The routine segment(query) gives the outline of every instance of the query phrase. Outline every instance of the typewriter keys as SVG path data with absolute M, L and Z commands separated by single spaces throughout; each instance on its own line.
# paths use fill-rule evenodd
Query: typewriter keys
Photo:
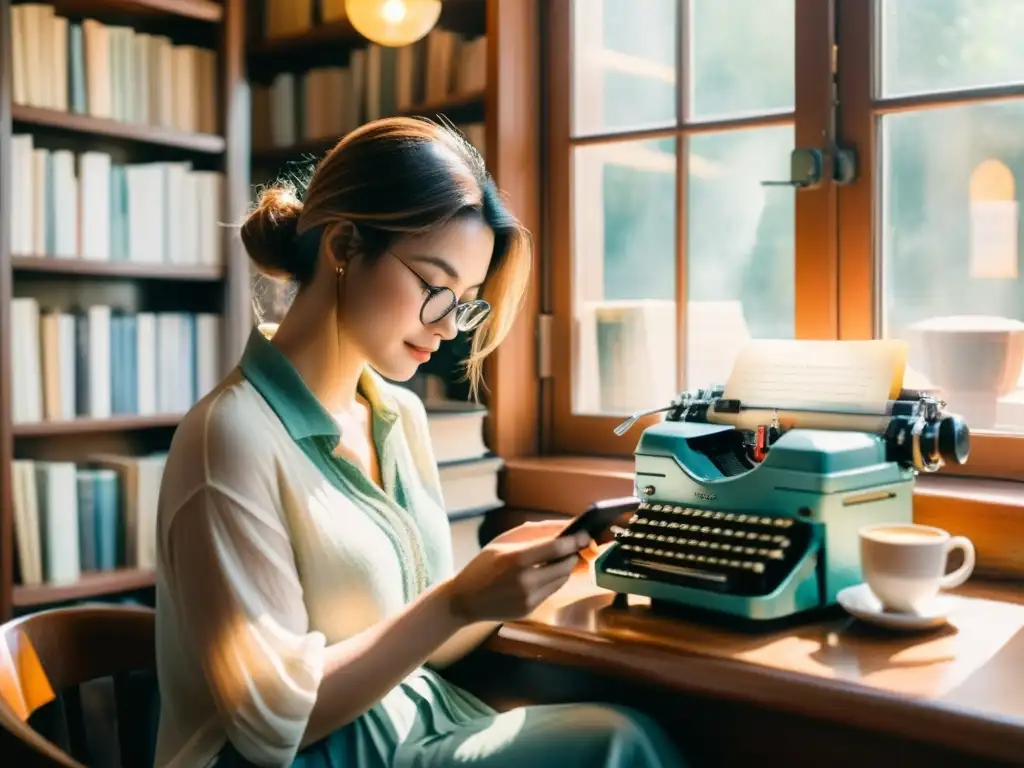
M 809 541 L 809 526 L 794 518 L 696 509 L 682 506 L 643 503 L 624 529 L 617 534 L 618 556 L 607 565 L 609 572 L 640 579 L 647 578 L 738 595 L 758 595 L 772 592 L 804 552 Z

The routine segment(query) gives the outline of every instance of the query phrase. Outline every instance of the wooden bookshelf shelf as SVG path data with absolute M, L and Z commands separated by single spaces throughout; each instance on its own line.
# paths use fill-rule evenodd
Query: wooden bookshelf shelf
M 287 55 L 294 52 L 327 45 L 350 44 L 365 40 L 347 20 L 318 25 L 307 31 L 298 34 L 255 39 L 247 44 L 247 54 L 250 59 L 258 59 L 272 56 Z
M 224 268 L 200 265 L 150 264 L 119 261 L 96 261 L 48 257 L 18 256 L 11 259 L 12 268 L 15 273 L 42 273 L 73 277 L 99 277 L 103 278 L 214 282 L 222 280 L 224 276 Z
M 441 101 L 423 104 L 401 112 L 397 116 L 410 117 L 419 116 L 431 118 L 442 113 L 450 119 L 457 121 L 465 117 L 474 118 L 482 114 L 485 104 L 485 95 L 482 91 L 464 94 L 453 95 Z M 298 159 L 308 155 L 318 157 L 326 152 L 337 142 L 339 136 L 305 141 L 286 147 L 272 147 L 254 148 L 252 152 L 253 163 L 271 163 L 288 161 Z
M 304 32 L 267 38 L 255 38 L 248 41 L 246 47 L 247 55 L 250 60 L 264 60 L 272 57 L 289 56 L 306 53 L 311 49 L 339 46 L 363 45 L 368 42 L 347 19 L 339 21 L 319 24 Z M 487 0 L 444 0 L 438 26 L 457 29 L 482 30 Z
M 175 426 L 182 419 L 182 414 L 161 414 L 142 416 L 117 416 L 107 419 L 96 419 L 82 418 L 71 420 L 13 424 L 13 437 L 41 437 L 111 432 L 135 431 L 171 427 Z
M 59 14 L 80 15 L 101 15 L 112 12 L 137 15 L 150 15 L 161 14 L 207 22 L 220 22 L 223 17 L 223 5 L 212 0 L 49 0 Z
M 449 112 L 471 108 L 484 108 L 486 94 L 482 91 L 468 93 L 453 94 L 440 101 L 421 104 L 401 113 L 400 116 L 430 116 L 436 113 Z
M 15 585 L 13 591 L 13 605 L 17 607 L 40 607 L 55 603 L 109 595 L 152 587 L 155 583 L 155 575 L 153 571 L 130 568 L 123 568 L 111 571 L 96 572 L 83 574 L 77 582 L 67 584 Z
M 225 139 L 219 135 L 190 133 L 149 125 L 130 123 L 17 104 L 11 107 L 15 133 L 19 128 L 19 124 L 50 129 L 64 133 L 99 136 L 155 146 L 171 147 L 209 154 L 219 154 L 225 150 Z

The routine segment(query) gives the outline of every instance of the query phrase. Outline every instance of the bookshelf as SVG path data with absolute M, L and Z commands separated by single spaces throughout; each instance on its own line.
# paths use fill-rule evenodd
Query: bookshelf
M 25 344 L 12 324 L 23 307 L 13 299 L 37 298 L 41 309 L 125 305 L 133 311 L 203 313 L 220 315 L 218 370 L 222 373 L 237 362 L 252 323 L 250 295 L 252 276 L 249 261 L 233 229 L 217 229 L 220 258 L 214 262 L 54 256 L 49 240 L 44 247 L 26 247 L 24 223 L 15 215 L 25 205 L 14 185 L 19 136 L 32 135 L 32 147 L 73 153 L 106 153 L 118 164 L 190 163 L 193 170 L 223 175 L 216 197 L 219 221 L 238 221 L 250 204 L 254 180 L 273 180 L 294 161 L 307 163 L 330 148 L 345 129 L 297 137 L 294 142 L 253 142 L 253 97 L 281 71 L 301 74 L 315 68 L 348 64 L 352 51 L 368 46 L 343 19 L 266 40 L 261 33 L 263 0 L 51 0 L 56 14 L 75 21 L 91 19 L 215 51 L 215 120 L 199 119 L 190 127 L 160 121 L 120 118 L 16 97 L 12 12 L 20 0 L 0 0 L 0 249 L 0 618 L 73 600 L 106 599 L 125 594 L 152 594 L 152 570 L 116 564 L 105 570 L 83 572 L 68 580 L 21 584 L 14 522 L 15 460 L 86 463 L 91 456 L 144 456 L 166 449 L 184 407 L 137 413 L 112 412 L 100 417 L 79 414 L 27 421 L 15 417 L 15 390 L 23 376 L 14 360 Z M 439 28 L 472 38 L 486 35 L 486 52 L 478 68 L 487 74 L 478 85 L 379 109 L 379 114 L 442 116 L 459 125 L 476 124 L 488 165 L 517 215 L 540 242 L 540 0 L 445 0 Z M 488 445 L 503 458 L 532 453 L 537 410 L 533 344 L 536 285 L 511 336 L 487 364 Z
M 155 147 L 176 148 L 215 155 L 223 153 L 225 146 L 224 137 L 213 134 L 193 133 L 154 126 L 132 124 L 114 120 L 67 113 L 56 110 L 22 105 L 12 105 L 12 120 L 31 128 L 48 128 L 56 132 L 87 137 L 107 137 Z
M 213 23 L 220 22 L 225 16 L 225 3 L 218 0 L 57 0 L 51 4 L 62 14 L 85 15 L 96 13 L 97 7 L 109 12 L 118 12 L 139 18 L 156 17 L 162 22 L 169 18 L 174 19 L 178 18 Z
M 220 282 L 224 277 L 225 270 L 221 266 L 164 264 L 148 264 L 108 261 L 63 260 L 51 259 L 39 256 L 11 256 L 11 269 L 16 273 L 51 273 L 70 278 L 75 276 L 88 277 L 120 278 L 129 280 L 134 279 Z
M 307 55 L 312 51 L 327 51 L 360 46 L 365 46 L 367 42 L 343 15 L 343 0 L 321 0 L 313 4 L 305 0 L 295 0 L 293 12 L 285 17 L 286 26 L 275 28 L 265 21 L 275 0 L 252 0 L 253 11 L 250 15 L 251 24 L 247 52 L 249 61 L 257 65 L 268 59 L 280 61 L 283 56 L 293 60 Z M 442 12 L 437 26 L 444 28 L 465 29 L 474 25 L 479 27 L 487 0 L 442 0 Z
M 253 90 L 252 138 L 253 180 L 269 183 L 282 175 L 290 175 L 298 164 L 301 173 L 331 148 L 338 138 L 366 121 L 389 116 L 442 116 L 460 127 L 472 143 L 485 153 L 485 107 L 487 92 L 487 0 L 450 0 L 444 3 L 438 24 L 421 40 L 400 48 L 380 47 L 358 34 L 344 16 L 342 0 L 285 3 L 280 0 L 257 0 L 251 13 L 247 59 Z
M 442 114 L 454 121 L 460 121 L 467 116 L 470 120 L 481 115 L 486 94 L 484 88 L 472 92 L 454 95 L 438 101 L 395 111 L 395 116 L 409 116 Z M 254 170 L 258 172 L 263 168 L 274 168 L 295 159 L 311 156 L 320 156 L 327 152 L 337 140 L 337 136 L 325 138 L 304 140 L 287 146 L 266 146 L 253 149 L 253 158 Z
M 246 3 L 239 0 L 52 0 L 49 15 L 18 8 L 19 0 L 0 0 L 0 618 L 65 602 L 132 594 L 148 601 L 154 581 L 149 561 L 94 561 L 112 542 L 91 543 L 93 560 L 55 578 L 38 563 L 27 566 L 35 575 L 25 584 L 15 527 L 15 495 L 24 503 L 26 465 L 89 468 L 88 477 L 125 483 L 117 462 L 165 451 L 187 403 L 156 394 L 168 372 L 183 368 L 175 354 L 193 362 L 188 399 L 196 399 L 237 360 L 251 323 L 249 264 L 234 230 L 221 224 L 238 221 L 249 203 L 249 114 L 244 55 Z M 27 58 L 19 39 L 52 33 L 68 43 L 46 48 L 57 64 Z M 50 340 L 26 339 L 25 308 L 56 316 Z M 144 338 L 167 341 L 158 348 L 146 398 L 139 373 Z M 34 407 L 26 409 L 26 351 L 38 349 L 39 390 Z M 62 505 L 40 503 L 34 511 L 60 529 Z M 29 470 L 53 499 L 58 486 L 46 470 Z M 77 345 L 84 343 L 90 355 L 104 336 L 109 347 L 84 362 Z M 132 468 L 138 484 L 160 476 Z M 83 474 L 63 476 L 81 494 Z M 153 336 L 142 335 L 143 319 L 153 318 Z M 198 231 L 194 239 L 179 239 L 173 230 Z M 116 383 L 127 378 L 137 382 L 124 391 Z M 96 51 L 104 51 L 109 59 L 97 64 Z M 106 377 L 109 394 L 96 385 Z M 53 378 L 55 369 L 74 380 Z M 83 378 L 93 392 L 83 395 Z
M 180 414 L 166 414 L 135 416 L 122 416 L 98 419 L 80 418 L 65 420 L 44 421 L 28 424 L 14 424 L 12 430 L 14 436 L 20 438 L 43 437 L 65 435 L 81 435 L 105 433 L 117 433 L 175 426 L 180 419 Z
M 13 596 L 14 607 L 20 609 L 43 609 L 53 604 L 149 589 L 153 586 L 153 575 L 150 571 L 132 568 L 119 568 L 114 570 L 82 574 L 81 578 L 73 583 L 65 584 L 44 584 L 36 586 L 22 586 L 15 589 Z

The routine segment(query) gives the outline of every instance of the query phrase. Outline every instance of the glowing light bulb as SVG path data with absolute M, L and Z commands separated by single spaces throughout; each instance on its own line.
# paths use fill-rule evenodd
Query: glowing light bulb
M 404 0 L 385 0 L 380 12 L 381 17 L 387 24 L 398 24 L 402 22 L 407 14 L 407 9 Z
M 441 0 L 346 0 L 345 8 L 349 20 L 356 31 L 372 42 L 383 46 L 398 47 L 410 44 L 424 37 L 436 24 L 441 12 Z

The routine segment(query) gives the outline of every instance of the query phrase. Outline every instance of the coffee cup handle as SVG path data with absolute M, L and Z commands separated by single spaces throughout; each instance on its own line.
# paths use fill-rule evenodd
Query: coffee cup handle
M 947 559 L 949 553 L 956 549 L 962 550 L 964 555 L 964 562 L 958 569 L 944 576 L 940 583 L 942 589 L 950 589 L 962 585 L 970 576 L 975 566 L 976 556 L 975 550 L 971 541 L 965 537 L 955 536 L 950 539 L 947 545 Z

